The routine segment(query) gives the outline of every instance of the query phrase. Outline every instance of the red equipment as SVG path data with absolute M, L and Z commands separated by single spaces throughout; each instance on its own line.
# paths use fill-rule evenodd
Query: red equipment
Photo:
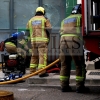
M 4 51 L 4 41 L 1 41 L 0 46 L 0 51 Z
M 13 59 L 8 59 L 7 61 L 7 65 L 10 67 L 15 67 L 17 64 L 17 60 Z

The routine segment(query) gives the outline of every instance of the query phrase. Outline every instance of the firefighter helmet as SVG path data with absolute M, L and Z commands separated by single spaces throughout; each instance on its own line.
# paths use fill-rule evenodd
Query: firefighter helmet
M 71 14 L 81 14 L 81 4 L 78 4 L 74 6 L 72 10 Z
M 45 14 L 45 9 L 42 7 L 38 7 L 36 10 L 36 14 L 38 12 L 43 12 L 41 13 Z
M 19 39 L 24 37 L 25 33 L 26 32 L 22 31 L 20 32 L 16 32 L 12 34 L 11 33 L 11 37 L 15 38 L 13 39 L 18 39 L 19 37 Z

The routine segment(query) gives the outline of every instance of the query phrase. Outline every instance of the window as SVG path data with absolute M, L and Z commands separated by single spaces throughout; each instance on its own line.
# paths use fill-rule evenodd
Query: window
M 38 2 L 39 4 L 38 0 L 14 0 L 14 29 L 22 28 L 26 28 L 26 25 L 29 19 L 33 16 L 34 16 L 35 10 L 38 6 Z
M 52 25 L 54 29 L 59 29 L 62 19 L 65 18 L 66 6 L 66 0 L 63 0 L 63 3 L 62 0 L 56 0 L 58 1 L 54 0 L 43 0 L 43 6 L 46 10 L 46 15 L 48 19 L 50 19 Z
M 9 22 L 9 4 L 10 0 L 0 0 L 0 29 L 9 29 L 9 25 L 10 27 Z
M 53 27 L 53 29 L 59 29 L 60 27 L 61 21 L 71 13 L 71 10 L 74 5 L 75 5 L 76 1 L 74 0 L 56 0 L 58 1 L 52 0 L 0 0 L 0 30 L 1 32 L 3 28 L 4 32 L 5 30 L 10 32 L 15 31 L 15 30 L 20 28 L 22 29 L 26 28 L 26 25 L 29 19 L 33 16 L 34 16 L 35 10 L 39 5 L 40 7 L 40 5 L 44 7 L 47 13 L 46 14 L 47 18 L 51 20 L 50 21 Z

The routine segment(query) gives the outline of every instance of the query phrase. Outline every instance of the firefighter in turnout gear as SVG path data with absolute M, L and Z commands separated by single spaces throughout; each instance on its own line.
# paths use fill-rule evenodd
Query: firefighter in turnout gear
M 60 36 L 61 34 L 60 45 L 60 57 L 61 65 L 60 76 L 61 88 L 62 92 L 68 92 L 72 91 L 72 90 L 69 84 L 70 84 L 69 82 L 70 78 L 71 62 L 73 60 L 75 64 L 76 68 L 76 92 L 78 93 L 87 92 L 89 89 L 86 87 L 85 86 L 86 71 L 85 66 L 86 68 L 84 57 L 83 46 L 81 32 L 81 22 L 82 18 L 81 13 L 81 4 L 77 4 L 73 9 L 71 15 L 64 19 L 61 23 Z
M 37 70 L 44 68 L 47 64 L 47 54 L 48 48 L 49 36 L 51 28 L 51 24 L 49 20 L 49 18 L 48 20 L 45 16 L 45 9 L 43 7 L 39 7 L 36 9 L 36 13 L 35 16 L 30 19 L 27 24 L 27 29 L 31 30 L 30 31 L 30 38 L 29 38 L 31 41 L 32 49 L 32 53 L 30 65 L 30 73 L 32 73 L 36 71 Z M 45 77 L 49 75 L 45 72 L 47 71 L 46 70 L 42 71 L 40 74 L 39 72 L 39 77 Z
M 16 32 L 11 34 L 11 36 L 5 40 L 4 42 L 5 45 L 4 45 L 7 52 L 11 54 L 13 54 L 13 53 L 18 53 L 19 55 L 22 55 L 23 57 L 26 57 L 26 51 L 28 51 L 30 49 L 28 48 L 27 44 L 24 38 L 25 32 L 24 31 L 21 31 L 21 32 Z M 25 50 L 26 50 L 26 51 Z

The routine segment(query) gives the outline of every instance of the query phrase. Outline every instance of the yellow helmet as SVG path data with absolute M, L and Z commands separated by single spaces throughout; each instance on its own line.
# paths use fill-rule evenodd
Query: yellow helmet
M 45 9 L 42 7 L 38 7 L 36 10 L 36 12 L 42 12 L 44 14 L 45 13 Z

